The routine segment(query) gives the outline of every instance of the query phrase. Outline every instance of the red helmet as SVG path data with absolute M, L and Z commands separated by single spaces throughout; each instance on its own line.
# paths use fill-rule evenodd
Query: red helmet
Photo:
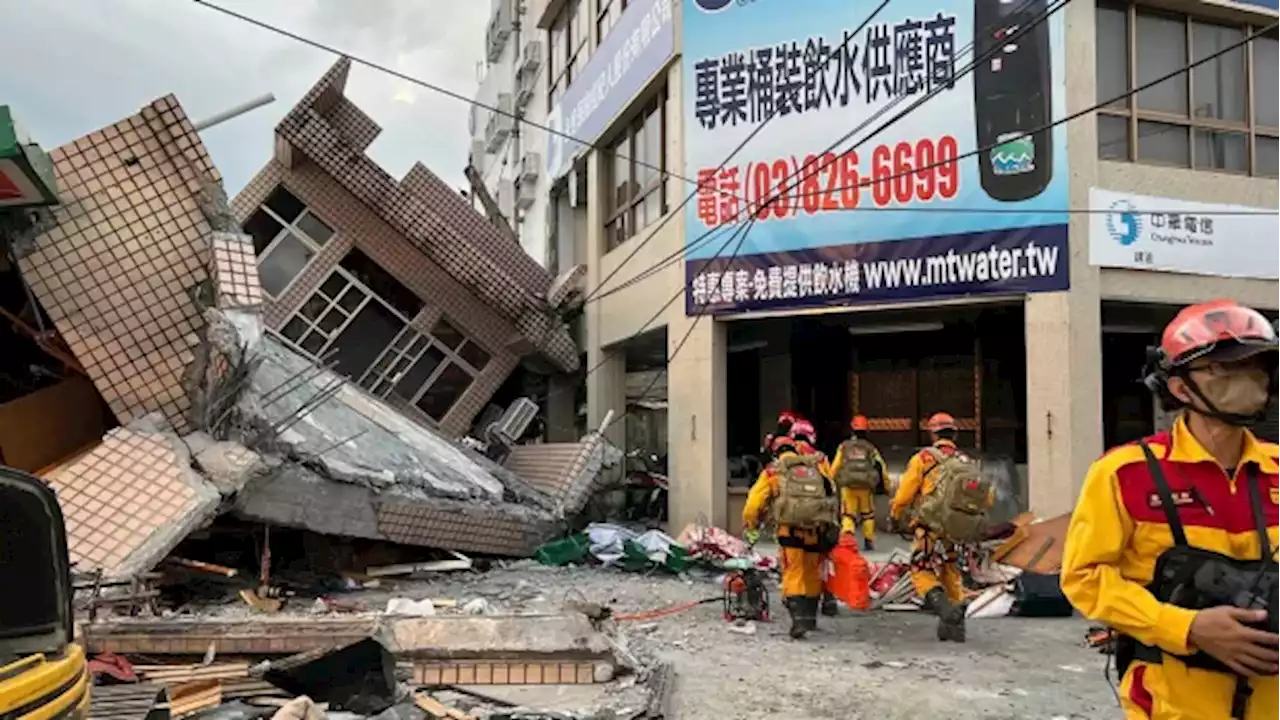
M 958 428 L 955 418 L 949 414 L 944 412 L 938 412 L 930 416 L 926 425 L 927 429 L 931 432 L 937 432 L 941 430 L 957 430 Z
M 1158 350 L 1160 367 L 1166 371 L 1186 365 L 1195 359 L 1214 353 L 1215 359 L 1236 360 L 1264 352 L 1275 352 L 1277 348 L 1276 328 L 1260 313 L 1227 298 L 1184 307 L 1164 330 Z
M 791 437 L 787 435 L 779 435 L 772 440 L 770 448 L 773 452 L 778 452 L 785 448 L 795 448 L 795 440 Z
M 853 431 L 869 431 L 869 422 L 866 416 L 859 414 L 853 417 L 850 426 Z
M 816 439 L 816 432 L 811 422 L 805 419 L 801 418 L 794 422 L 789 433 L 792 438 L 796 438 L 802 436 L 812 440 Z

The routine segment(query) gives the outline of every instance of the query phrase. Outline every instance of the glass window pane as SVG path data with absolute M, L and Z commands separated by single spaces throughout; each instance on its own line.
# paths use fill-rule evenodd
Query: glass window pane
M 472 375 L 456 363 L 449 363 L 417 402 L 416 405 L 431 418 L 438 421 L 444 418 L 448 411 L 465 392 L 472 382 Z
M 1129 122 L 1127 118 L 1098 114 L 1097 119 L 1098 151 L 1100 159 L 1117 160 L 1129 160 Z
M 464 335 L 453 326 L 445 319 L 441 318 L 432 329 L 431 333 L 441 344 L 450 349 L 455 350 L 466 339 Z
M 256 255 L 261 255 L 284 227 L 266 212 L 259 208 L 246 222 L 243 226 L 243 230 L 252 237 Z
M 611 209 L 616 210 L 626 206 L 631 197 L 630 168 L 630 145 L 629 141 L 630 135 L 626 134 L 622 139 L 615 144 L 612 150 L 613 163 L 612 174 L 612 180 L 614 187 Z
M 299 344 L 304 350 L 314 355 L 318 355 L 327 341 L 327 338 L 318 332 L 313 331 Z
M 1256 161 L 1255 174 L 1273 177 L 1278 176 L 1278 142 L 1276 137 L 1256 136 Z
M 278 297 L 295 277 L 301 272 L 314 255 L 314 251 L 291 234 L 285 234 L 271 251 L 260 259 L 258 268 L 260 280 L 264 290 L 273 297 Z
M 357 307 L 366 299 L 367 295 L 364 291 L 354 286 L 349 286 L 348 290 L 338 301 L 338 305 L 349 312 L 354 312 Z
M 1248 172 L 1248 151 L 1247 134 L 1199 129 L 1195 131 L 1195 167 L 1202 169 L 1212 169 L 1239 172 Z
M 329 334 L 331 334 L 346 321 L 348 316 L 336 308 L 331 310 L 322 318 L 318 324 L 319 328 Z
M 296 226 L 301 230 L 313 241 L 317 244 L 323 245 L 330 239 L 334 232 L 329 226 L 309 211 L 297 221 Z
M 371 302 L 366 304 L 334 340 L 332 346 L 337 349 L 335 370 L 340 374 L 353 379 L 359 378 L 406 325 L 381 303 Z
M 407 348 L 415 334 L 412 330 L 406 329 L 407 330 L 397 337 L 393 344 L 393 347 L 402 351 Z
M 424 336 L 415 333 L 416 339 L 409 351 L 410 356 L 416 356 L 421 353 L 428 341 Z
M 267 198 L 265 205 L 287 223 L 295 220 L 306 207 L 303 203 L 282 186 L 277 186 Z
M 1278 79 L 1277 66 L 1277 55 L 1278 45 L 1275 33 L 1269 36 L 1259 37 L 1252 42 L 1253 50 L 1253 80 L 1254 116 L 1256 124 L 1274 127 L 1279 126 L 1277 96 Z
M 376 295 L 408 319 L 412 319 L 421 309 L 424 303 L 416 294 L 371 258 L 359 249 L 353 249 L 342 258 L 340 265 Z
M 303 305 L 299 311 L 304 317 L 314 320 L 320 316 L 328 306 L 328 301 L 324 298 L 318 295 L 312 295 Z
M 1117 7 L 1098 5 L 1096 12 L 1096 90 L 1098 102 L 1104 102 L 1120 96 L 1129 89 L 1129 67 L 1127 13 L 1124 7 Z M 1127 108 L 1128 102 L 1127 98 L 1108 104 L 1109 107 Z
M 320 287 L 320 291 L 330 299 L 337 299 L 349 284 L 345 278 L 338 273 L 334 272 L 329 277 Z
M 1139 160 L 1186 167 L 1190 166 L 1190 146 L 1187 126 L 1141 121 L 1138 124 L 1138 156 Z
M 1137 85 L 1140 86 L 1187 66 L 1186 27 L 1184 20 L 1139 11 L 1137 15 L 1136 37 L 1137 45 Z M 1137 99 L 1139 108 L 1182 115 L 1187 115 L 1187 77 L 1184 73 L 1139 93 Z
M 1193 69 L 1194 116 L 1244 122 L 1246 118 L 1246 81 L 1245 52 L 1243 45 Z M 1241 28 L 1209 24 L 1196 21 L 1192 23 L 1192 37 L 1193 61 L 1197 61 L 1242 41 L 1244 33 Z
M 662 214 L 661 202 L 663 195 L 662 186 L 661 185 L 651 190 L 645 198 L 644 205 L 644 212 L 646 219 L 646 224 L 655 222 L 661 218 Z
M 395 393 L 407 402 L 411 401 L 423 384 L 429 379 L 436 369 L 445 359 L 443 352 L 433 347 L 422 356 L 396 384 Z
M 490 357 L 489 353 L 473 342 L 468 341 L 458 351 L 459 356 L 470 365 L 477 370 L 483 370 L 489 361 Z
M 294 317 L 282 328 L 281 333 L 290 340 L 296 342 L 308 328 L 307 323 L 298 317 Z

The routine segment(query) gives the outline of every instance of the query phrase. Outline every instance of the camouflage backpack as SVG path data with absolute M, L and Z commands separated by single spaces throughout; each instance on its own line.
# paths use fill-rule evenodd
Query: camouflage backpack
M 834 480 L 838 487 L 871 490 L 879 485 L 881 478 L 880 466 L 874 461 L 874 450 L 869 443 L 855 439 L 849 439 L 844 442 L 841 449 L 841 464 Z
M 839 511 L 837 497 L 828 494 L 825 480 L 819 470 L 822 457 L 817 454 L 791 455 L 776 460 L 775 469 L 778 480 L 778 495 L 773 502 L 774 522 L 778 525 L 786 525 L 798 528 L 814 528 L 837 520 Z
M 916 515 L 916 521 L 943 538 L 958 543 L 968 543 L 980 540 L 985 529 L 987 505 L 991 484 L 982 474 L 980 462 L 959 450 L 947 454 L 935 447 L 925 448 L 935 461 L 935 466 L 928 471 L 936 474 L 932 491 L 922 497 Z

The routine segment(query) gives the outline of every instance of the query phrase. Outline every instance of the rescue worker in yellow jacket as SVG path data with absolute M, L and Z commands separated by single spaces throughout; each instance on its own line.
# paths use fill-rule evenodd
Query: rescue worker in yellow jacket
M 961 548 L 931 532 L 914 521 L 911 526 L 913 537 L 910 565 L 912 582 L 917 594 L 924 599 L 926 608 L 939 617 L 937 635 L 939 640 L 966 641 L 963 579 L 958 566 Z M 926 426 L 931 435 L 932 445 L 916 453 L 909 461 L 901 477 L 890 508 L 891 519 L 900 526 L 907 513 L 921 497 L 933 492 L 937 481 L 936 472 L 940 465 L 936 453 L 951 455 L 959 451 L 954 439 L 959 426 L 949 413 L 937 412 L 927 420 Z
M 1268 399 L 1277 393 L 1277 343 L 1275 330 L 1261 314 L 1227 299 L 1185 307 L 1165 329 L 1159 346 L 1150 352 L 1145 381 L 1166 410 L 1181 410 L 1171 430 L 1111 450 L 1090 466 L 1068 529 L 1059 581 L 1066 596 L 1082 614 L 1111 626 L 1120 634 L 1115 657 L 1121 673 L 1120 700 L 1127 718 L 1160 720 L 1224 718 L 1259 720 L 1278 717 L 1277 644 L 1275 609 L 1276 575 L 1259 575 L 1257 568 L 1211 573 L 1242 561 L 1261 561 L 1274 574 L 1277 542 L 1278 446 L 1258 439 L 1246 428 L 1266 417 Z M 1156 575 L 1157 563 L 1191 559 L 1187 575 Z M 1244 578 L 1248 592 L 1222 592 L 1221 580 Z M 1269 614 L 1267 601 L 1248 601 L 1263 586 L 1270 595 Z
M 886 464 L 878 450 L 866 437 L 869 427 L 869 420 L 864 415 L 855 415 L 851 422 L 851 437 L 840 446 L 831 465 L 831 477 L 839 484 L 842 503 L 841 523 L 843 532 L 854 536 L 856 526 L 861 525 L 864 548 L 873 552 L 876 534 L 874 494 L 886 492 L 888 476 Z M 842 478 L 864 475 L 862 465 L 875 469 L 876 478 L 863 480 L 859 476 L 856 481 L 841 482 Z
M 743 525 L 748 541 L 753 544 L 759 537 L 759 527 L 772 517 L 776 527 L 783 600 L 791 615 L 790 637 L 800 640 L 808 631 L 816 629 L 816 618 L 823 589 L 822 567 L 823 557 L 834 545 L 838 500 L 831 482 L 818 472 L 817 457 L 798 454 L 794 438 L 784 435 L 773 439 L 774 460 L 761 473 L 749 492 L 743 511 Z M 815 493 L 803 492 L 817 487 L 822 489 Z
M 834 484 L 834 478 L 832 465 L 825 453 L 816 447 L 816 431 L 811 422 L 804 418 L 795 415 L 789 433 L 795 442 L 797 452 L 802 455 L 817 455 L 820 459 L 818 466 L 819 470 L 824 479 Z M 838 603 L 834 596 L 824 591 L 821 602 L 820 610 L 823 615 L 833 617 L 838 614 Z M 836 488 L 838 497 L 842 498 L 843 494 Z

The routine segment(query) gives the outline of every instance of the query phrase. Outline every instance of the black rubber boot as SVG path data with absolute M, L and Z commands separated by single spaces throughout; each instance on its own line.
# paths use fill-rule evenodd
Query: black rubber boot
M 938 617 L 937 636 L 939 641 L 951 641 L 962 643 L 966 641 L 965 614 L 965 607 L 951 602 L 941 587 L 930 590 L 925 599 L 926 607 Z
M 863 546 L 865 551 L 871 552 L 875 550 L 875 544 L 874 540 L 868 538 L 864 538 Z
M 838 616 L 838 605 L 835 597 L 830 594 L 824 593 L 821 602 L 821 614 L 830 617 Z
M 807 632 L 816 628 L 816 614 L 818 599 L 795 596 L 787 599 L 787 605 L 791 618 L 791 626 L 789 632 L 790 638 L 798 640 L 804 638 Z

